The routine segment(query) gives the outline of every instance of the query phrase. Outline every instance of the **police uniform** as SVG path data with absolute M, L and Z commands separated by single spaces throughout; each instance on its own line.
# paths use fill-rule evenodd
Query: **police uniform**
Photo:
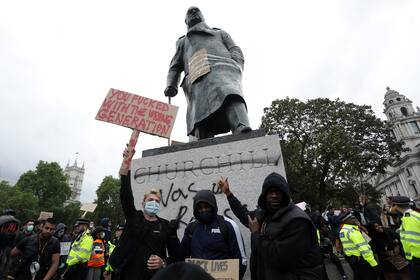
M 87 264 L 90 258 L 93 245 L 93 239 L 91 235 L 89 230 L 86 230 L 77 237 L 72 244 L 69 254 L 66 261 L 67 269 L 64 275 L 64 279 L 67 280 L 77 279 L 77 280 L 85 278 L 88 271 L 88 267 Z M 76 226 L 83 224 L 89 225 L 90 221 L 86 219 L 78 219 L 75 224 Z
M 401 241 L 404 251 L 405 258 L 410 262 L 410 266 L 412 277 L 416 277 L 413 279 L 419 279 L 420 275 L 420 214 L 412 209 L 405 210 L 401 219 L 400 233 L 400 237 Z M 398 205 L 407 205 L 410 203 L 410 199 L 407 197 L 401 196 L 397 196 L 392 198 L 392 203 Z
M 378 264 L 375 259 L 372 251 L 370 246 L 363 236 L 359 229 L 357 225 L 346 224 L 347 220 L 355 217 L 350 213 L 346 213 L 340 220 L 343 225 L 340 231 L 340 240 L 342 244 L 346 260 L 348 261 L 353 270 L 355 280 L 362 279 L 376 279 L 376 269 L 378 268 Z

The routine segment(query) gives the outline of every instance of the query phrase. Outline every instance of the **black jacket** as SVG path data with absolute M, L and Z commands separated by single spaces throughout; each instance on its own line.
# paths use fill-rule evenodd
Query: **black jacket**
M 258 202 L 260 208 L 252 212 L 248 211 L 233 194 L 228 196 L 229 204 L 233 212 L 244 225 L 248 227 L 248 220 L 247 215 L 253 215 L 257 217 L 261 225 L 261 231 L 251 235 L 251 257 L 250 261 L 251 275 L 253 280 L 300 279 L 322 279 L 322 260 L 315 227 L 306 213 L 290 202 L 289 188 L 285 179 L 280 175 L 276 173 L 272 173 L 265 179 Z M 282 192 L 285 205 L 271 216 L 267 215 L 265 201 L 265 197 L 270 187 L 277 187 Z
M 119 243 L 111 255 L 109 261 L 112 268 L 121 272 L 121 279 L 128 280 L 134 279 L 139 280 L 150 280 L 156 271 L 150 271 L 147 267 L 147 261 L 152 254 L 156 255 L 170 263 L 171 261 L 166 252 L 171 256 L 179 249 L 179 240 L 176 235 L 171 236 L 168 221 L 159 217 L 156 222 L 150 222 L 145 219 L 142 211 L 135 210 L 134 200 L 131 188 L 130 179 L 130 173 L 126 176 L 121 176 L 121 187 L 120 194 L 121 202 L 126 221 L 125 229 L 120 239 Z

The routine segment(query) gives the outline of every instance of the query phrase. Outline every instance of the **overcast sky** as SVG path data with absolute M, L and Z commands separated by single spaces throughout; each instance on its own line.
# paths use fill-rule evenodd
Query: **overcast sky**
M 95 116 L 109 88 L 115 88 L 163 101 L 167 100 L 163 95 L 169 63 L 175 51 L 175 41 L 186 32 L 184 17 L 189 6 L 196 5 L 201 9 L 208 25 L 226 30 L 245 54 L 245 70 L 243 78 L 243 86 L 252 128 L 259 126 L 263 111 L 275 98 L 294 97 L 303 100 L 320 97 L 339 98 L 347 102 L 370 105 L 382 119 L 384 88 L 389 86 L 410 98 L 416 106 L 420 106 L 420 35 L 420 1 L 365 1 L 312 1 L 215 1 L 86 1 L 16 1 L 0 2 L 0 177 L 15 181 L 24 172 L 34 168 L 39 160 L 56 161 L 64 167 L 68 160 L 73 162 L 78 151 L 79 166 L 84 160 L 86 169 L 81 200 L 87 202 L 96 198 L 95 191 L 105 175 L 117 176 L 122 151 L 131 133 L 129 129 L 94 120 Z M 186 102 L 181 89 L 178 96 L 171 101 L 180 108 L 172 135 L 174 140 L 187 142 L 185 118 Z M 137 148 L 139 157 L 142 150 L 166 145 L 167 139 L 141 134 Z

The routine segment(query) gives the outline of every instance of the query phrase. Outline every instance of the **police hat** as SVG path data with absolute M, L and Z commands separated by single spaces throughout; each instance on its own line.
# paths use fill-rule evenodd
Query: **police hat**
M 347 212 L 349 213 L 345 213 L 341 215 L 340 215 L 339 220 L 342 224 L 343 223 L 347 220 L 352 218 L 356 218 L 355 217 L 352 212 Z
M 405 196 L 393 196 L 392 198 L 391 196 L 391 201 L 393 204 L 400 205 L 405 205 L 410 203 L 411 202 L 409 198 Z
M 90 220 L 82 218 L 80 218 L 76 220 L 75 225 L 76 226 L 81 225 L 79 224 L 84 224 L 88 225 L 90 224 Z

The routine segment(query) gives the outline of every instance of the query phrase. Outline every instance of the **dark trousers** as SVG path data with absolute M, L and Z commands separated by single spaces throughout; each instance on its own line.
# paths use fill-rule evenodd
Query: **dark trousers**
M 412 257 L 414 258 L 410 261 L 410 265 L 409 269 L 410 273 L 412 279 L 420 279 L 420 258 Z
M 240 99 L 231 97 L 227 97 L 221 108 L 220 108 L 212 115 L 208 117 L 204 120 L 197 124 L 194 129 L 194 135 L 197 139 L 201 139 L 212 138 L 220 128 L 218 126 L 227 124 L 230 130 L 233 134 L 237 134 L 243 132 L 248 132 L 251 130 L 250 127 L 247 110 L 245 103 Z
M 362 258 L 364 257 L 357 257 L 353 256 L 349 257 L 345 256 L 346 259 L 350 265 L 353 271 L 354 280 L 372 280 L 376 279 L 376 275 L 374 269 L 370 266 L 371 265 Z
M 68 268 L 64 275 L 64 280 L 85 280 L 88 272 L 88 267 L 86 263 L 82 264 L 78 264 L 68 267 Z

